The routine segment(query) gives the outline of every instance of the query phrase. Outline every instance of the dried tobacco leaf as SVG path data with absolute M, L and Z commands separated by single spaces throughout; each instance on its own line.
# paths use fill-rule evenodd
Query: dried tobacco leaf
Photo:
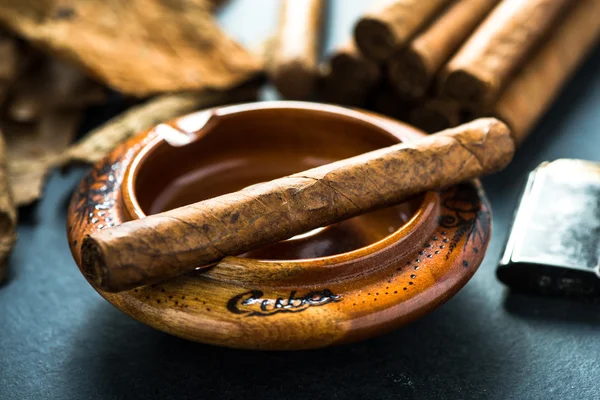
M 81 111 L 67 110 L 63 111 L 54 111 L 41 117 L 38 123 L 25 124 L 7 120 L 2 120 L 2 130 L 5 136 L 8 152 L 7 151 L 8 176 L 13 195 L 15 205 L 20 206 L 29 204 L 41 197 L 43 190 L 45 177 L 52 168 L 57 165 L 61 155 L 74 139 L 82 115 Z
M 5 141 L 0 133 L 0 283 L 4 280 L 6 273 L 6 265 L 7 259 L 16 241 L 16 212 L 11 195 L 6 163 Z
M 109 86 L 124 93 L 142 97 L 157 92 L 230 88 L 246 80 L 260 71 L 261 62 L 221 31 L 211 14 L 212 4 L 207 0 L 88 0 L 84 1 L 64 0 L 5 0 L 0 3 L 0 23 L 42 48 L 57 56 L 70 60 Z

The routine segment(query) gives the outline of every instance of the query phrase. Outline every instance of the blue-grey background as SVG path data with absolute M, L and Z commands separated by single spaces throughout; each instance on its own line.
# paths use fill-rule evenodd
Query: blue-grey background
M 45 197 L 36 205 L 22 210 L 18 245 L 11 259 L 9 282 L 0 289 L 0 399 L 131 399 L 170 398 L 217 399 L 244 398 L 267 399 L 345 399 L 349 398 L 398 399 L 595 399 L 600 397 L 600 309 L 595 305 L 512 294 L 495 279 L 495 269 L 517 199 L 528 172 L 544 160 L 569 157 L 600 161 L 600 49 L 596 50 L 570 83 L 507 170 L 484 181 L 494 212 L 494 235 L 486 258 L 477 274 L 457 296 L 431 314 L 396 332 L 365 342 L 328 349 L 290 353 L 269 353 L 231 350 L 198 344 L 171 337 L 128 318 L 99 297 L 77 270 L 68 250 L 64 229 L 67 201 L 84 170 L 73 170 L 63 175 L 54 173 L 48 183 Z M 234 0 L 218 17 L 232 35 L 250 47 L 257 48 L 275 26 L 277 0 Z M 345 40 L 355 20 L 368 1 L 336 0 L 330 8 L 326 50 Z M 117 102 L 109 107 L 92 109 L 87 122 L 90 127 L 118 111 L 124 105 Z

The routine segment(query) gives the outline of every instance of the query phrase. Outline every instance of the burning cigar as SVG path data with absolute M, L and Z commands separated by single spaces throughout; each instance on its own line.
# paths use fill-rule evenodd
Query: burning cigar
M 421 98 L 425 96 L 437 73 L 443 65 L 483 19 L 499 0 L 462 0 L 452 4 L 427 28 L 417 36 L 403 49 L 394 53 L 388 62 L 388 79 L 402 98 L 409 100 Z
M 510 161 L 514 152 L 514 144 L 507 126 L 496 119 L 480 119 L 468 124 L 424 138 L 418 141 L 391 146 L 272 181 L 255 185 L 240 191 L 129 222 L 97 232 L 85 239 L 82 245 L 82 267 L 87 277 L 103 290 L 120 291 L 163 280 L 196 268 L 206 266 L 229 255 L 237 255 L 257 248 L 267 243 L 283 240 L 304 232 L 378 209 L 399 203 L 425 191 L 436 190 L 503 169 Z
M 372 61 L 365 58 L 358 50 L 353 40 L 333 52 L 324 68 L 323 74 L 324 78 L 328 83 L 327 92 L 343 92 L 352 93 L 359 97 L 365 98 L 367 94 L 379 81 L 381 74 L 379 65 Z
M 411 110 L 409 120 L 415 126 L 427 132 L 431 133 L 456 126 L 460 123 L 461 117 L 461 110 L 458 103 L 450 99 L 433 99 L 426 102 L 421 106 Z
M 278 34 L 270 51 L 269 67 L 272 80 L 275 86 L 282 96 L 289 99 L 305 99 L 315 92 L 318 75 L 318 55 L 322 24 L 322 17 L 325 0 L 283 0 Z
M 359 19 L 354 30 L 355 41 L 360 50 L 365 56 L 378 62 L 384 62 L 398 49 L 404 45 L 414 34 L 439 12 L 442 7 L 447 4 L 450 0 L 379 0 L 371 10 Z
M 16 224 L 16 211 L 13 202 L 9 186 L 6 156 L 4 137 L 0 134 L 0 283 L 4 280 L 6 272 L 6 265 L 7 259 L 16 241 L 17 236 L 15 228 Z
M 573 2 L 569 0 L 504 0 L 496 7 L 447 65 L 445 78 L 442 85 L 442 94 L 455 99 L 465 105 L 476 106 L 484 110 L 495 100 L 499 92 L 505 87 L 512 75 L 522 65 L 529 54 L 556 23 L 557 19 Z
M 600 0 L 581 0 L 564 18 L 560 25 L 513 80 L 500 97 L 495 107 L 495 113 L 509 124 L 512 129 L 515 140 L 519 144 L 526 138 L 534 124 L 549 106 L 569 77 L 575 70 L 589 52 L 600 40 L 600 24 L 597 19 L 600 14 Z

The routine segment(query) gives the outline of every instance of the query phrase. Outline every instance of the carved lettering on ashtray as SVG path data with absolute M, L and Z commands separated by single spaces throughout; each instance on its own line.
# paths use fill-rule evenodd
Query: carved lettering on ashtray
M 340 302 L 343 296 L 334 294 L 329 288 L 317 291 L 313 291 L 301 296 L 297 295 L 297 291 L 291 291 L 289 295 L 285 298 L 281 297 L 274 299 L 264 298 L 264 293 L 259 290 L 251 290 L 237 295 L 230 299 L 227 304 L 227 309 L 231 312 L 237 314 L 246 314 L 246 316 L 268 316 L 280 313 L 294 313 L 301 312 L 311 307 L 318 306 L 322 306 L 332 302 Z

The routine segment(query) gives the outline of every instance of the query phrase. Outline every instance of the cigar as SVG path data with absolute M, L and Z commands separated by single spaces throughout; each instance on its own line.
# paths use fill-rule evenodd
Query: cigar
M 476 106 L 483 110 L 487 109 L 497 97 L 498 93 L 505 87 L 511 77 L 523 64 L 526 58 L 557 23 L 557 19 L 564 13 L 568 6 L 575 3 L 571 0 L 503 0 L 490 14 L 449 62 L 442 82 L 441 93 L 471 107 Z
M 93 284 L 106 291 L 120 291 L 167 279 L 198 267 L 205 267 L 229 255 L 238 255 L 257 248 L 265 244 L 286 239 L 298 234 L 381 208 L 397 204 L 425 191 L 437 190 L 502 169 L 510 162 L 514 152 L 514 144 L 507 126 L 496 119 L 480 119 L 468 124 L 427 137 L 418 141 L 394 145 L 265 183 L 257 184 L 238 192 L 228 194 L 102 230 L 85 238 L 82 247 L 82 269 Z
M 600 13 L 600 0 L 583 0 L 577 2 L 576 6 L 563 18 L 562 22 L 538 51 L 513 80 L 501 95 L 495 106 L 495 114 L 507 122 L 512 129 L 515 140 L 518 144 L 523 142 L 540 116 L 545 112 L 566 82 L 596 44 L 600 43 L 600 24 L 598 20 Z
M 353 40 L 352 40 L 330 54 L 328 61 L 322 70 L 323 78 L 329 83 L 327 88 L 328 92 L 342 92 L 352 93 L 358 97 L 366 97 L 367 94 L 379 81 L 381 75 L 380 66 L 371 60 L 365 58 L 358 50 Z
M 15 207 L 12 198 L 8 180 L 7 162 L 7 158 L 5 142 L 3 137 L 0 133 L 0 283 L 5 279 L 6 273 L 6 266 L 7 260 L 17 239 L 16 230 L 16 221 L 17 217 Z
M 461 109 L 458 103 L 450 99 L 438 99 L 429 100 L 419 107 L 414 108 L 410 111 L 409 120 L 411 124 L 429 133 L 435 132 L 456 126 L 461 122 Z
M 281 8 L 280 26 L 269 55 L 269 64 L 271 78 L 276 88 L 283 97 L 290 99 L 306 99 L 315 92 L 318 76 L 318 56 L 322 25 L 322 16 L 326 0 L 283 0 Z
M 393 52 L 406 44 L 411 37 L 440 11 L 444 5 L 448 4 L 450 0 L 378 0 L 370 10 L 358 20 L 355 26 L 354 35 L 358 48 L 366 57 L 381 63 L 387 60 Z
M 452 4 L 429 26 L 415 37 L 406 47 L 394 53 L 388 61 L 388 78 L 401 98 L 409 100 L 424 98 L 436 75 L 443 65 L 481 22 L 499 0 L 462 0 Z

